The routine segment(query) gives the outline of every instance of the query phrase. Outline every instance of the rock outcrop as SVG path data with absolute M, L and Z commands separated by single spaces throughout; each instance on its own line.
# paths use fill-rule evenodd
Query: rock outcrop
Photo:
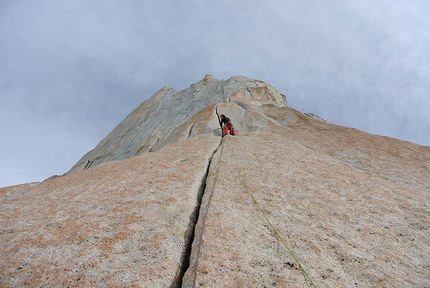
M 236 76 L 224 82 L 207 75 L 203 80 L 180 92 L 165 87 L 134 111 L 109 134 L 96 148 L 85 155 L 66 175 L 49 179 L 41 183 L 32 183 L 0 189 L 0 287 L 42 286 L 123 287 L 312 287 L 312 283 L 318 287 L 426 287 L 430 281 L 429 209 L 430 181 L 430 147 L 368 133 L 327 123 L 315 116 L 309 117 L 287 106 L 286 99 L 279 91 L 264 82 Z M 231 118 L 239 135 L 222 138 L 217 113 Z
M 212 76 L 206 75 L 202 80 L 186 89 L 178 91 L 169 87 L 164 87 L 148 100 L 143 102 L 131 113 L 91 151 L 86 154 L 74 165 L 70 171 L 77 171 L 106 162 L 126 159 L 143 153 L 156 151 L 167 145 L 199 135 L 209 133 L 220 136 L 219 125 L 216 119 L 210 114 L 210 118 L 197 123 L 190 119 L 204 109 L 218 103 L 230 102 L 233 97 L 263 100 L 283 106 L 287 105 L 286 97 L 275 88 L 262 81 L 239 76 L 233 77 L 225 81 L 216 79 Z

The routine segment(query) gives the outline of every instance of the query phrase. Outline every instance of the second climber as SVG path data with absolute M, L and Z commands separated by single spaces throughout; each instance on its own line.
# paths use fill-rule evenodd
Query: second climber
M 221 114 L 220 117 L 220 123 L 222 131 L 222 136 L 224 136 L 228 134 L 233 135 L 234 135 L 235 137 L 236 133 L 230 119 L 223 114 Z

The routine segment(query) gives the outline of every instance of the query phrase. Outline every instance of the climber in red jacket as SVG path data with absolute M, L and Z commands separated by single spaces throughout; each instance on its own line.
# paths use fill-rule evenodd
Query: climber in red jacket
M 230 131 L 230 135 L 232 135 L 236 136 L 236 133 L 234 129 L 230 119 L 223 114 L 221 114 L 220 117 L 220 124 L 222 128 L 222 136 L 224 136 L 228 134 Z

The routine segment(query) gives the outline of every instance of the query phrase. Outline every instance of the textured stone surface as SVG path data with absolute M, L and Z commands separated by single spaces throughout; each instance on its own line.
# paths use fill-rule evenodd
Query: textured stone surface
M 179 91 L 165 86 L 149 99 L 141 104 L 120 123 L 91 151 L 86 154 L 74 165 L 70 171 L 76 171 L 110 161 L 126 159 L 145 152 L 155 151 L 166 144 L 184 140 L 183 138 L 175 139 L 171 135 L 174 130 L 203 109 L 216 103 L 229 102 L 232 95 L 239 95 L 244 98 L 269 100 L 278 105 L 286 106 L 287 102 L 286 97 L 274 87 L 262 81 L 240 76 L 234 76 L 225 81 L 216 79 L 212 76 L 206 75 L 202 80 L 186 89 Z M 190 133 L 191 138 L 197 133 Z
M 0 287 L 139 287 L 168 287 L 173 283 L 180 283 L 180 270 L 184 257 L 186 242 L 192 231 L 191 219 L 198 205 L 198 198 L 209 160 L 219 143 L 219 137 L 193 138 L 165 148 L 161 151 L 147 154 L 118 162 L 112 162 L 43 182 L 4 188 L 0 189 Z
M 221 81 L 208 77 L 191 87 L 210 97 L 213 88 L 216 95 L 228 95 L 228 100 L 211 103 L 178 121 L 180 112 L 169 110 L 176 122 L 167 133 L 161 127 L 170 120 L 166 113 L 164 121 L 154 124 L 145 117 L 159 106 L 172 108 L 164 95 L 182 95 L 167 88 L 136 109 L 68 174 L 45 181 L 0 189 L 0 287 L 40 286 L 151 287 L 203 287 L 311 287 L 295 261 L 270 227 L 252 199 L 253 195 L 281 237 L 301 262 L 317 287 L 427 287 L 430 282 L 430 234 L 429 230 L 430 194 L 430 147 L 371 134 L 323 122 L 317 117 L 309 117 L 289 107 L 273 95 L 282 94 L 262 85 L 240 89 L 233 89 L 237 83 L 264 83 L 242 77 Z M 238 133 L 237 137 L 227 136 L 222 139 L 217 116 L 222 113 L 231 118 Z M 107 162 L 82 170 L 88 155 L 98 155 Z M 190 260 L 186 248 L 193 242 Z M 199 216 L 194 234 L 193 224 L 198 212 Z M 113 161 L 126 155 L 129 159 Z M 201 207 L 199 201 L 200 191 L 203 195 Z M 180 92 L 192 97 L 197 94 Z
M 313 120 L 302 119 L 302 115 L 296 114 L 301 120 L 286 127 L 276 126 L 267 131 L 260 130 L 250 133 L 243 133 L 238 137 L 225 136 L 222 148 L 214 155 L 203 201 L 193 251 L 191 268 L 187 273 L 184 283 L 191 287 L 194 281 L 197 287 L 311 287 L 292 257 L 270 228 L 253 201 L 250 192 L 254 195 L 269 219 L 305 268 L 317 287 L 426 287 L 430 282 L 429 209 L 430 182 L 428 178 L 430 167 L 430 148 L 390 138 L 372 135 L 353 129 L 349 129 Z M 211 192 L 213 194 L 206 217 L 195 280 L 194 271 L 203 219 Z

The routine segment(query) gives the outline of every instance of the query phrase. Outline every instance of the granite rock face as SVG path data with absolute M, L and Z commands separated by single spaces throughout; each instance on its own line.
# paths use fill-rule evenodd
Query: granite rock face
M 307 116 L 287 106 L 281 93 L 260 81 L 237 76 L 223 82 L 208 76 L 192 86 L 212 100 L 212 91 L 219 101 L 204 100 L 208 104 L 201 108 L 191 92 L 180 100 L 200 107 L 185 116 L 173 108 L 163 96 L 178 93 L 166 88 L 138 107 L 93 150 L 86 155 L 65 176 L 48 179 L 41 183 L 32 183 L 0 189 L 0 287 L 66 286 L 93 287 L 312 287 L 311 281 L 318 287 L 427 287 L 430 282 L 430 221 L 428 216 L 430 211 L 430 147 L 368 133 L 327 123 L 316 117 Z M 217 116 L 222 113 L 230 117 L 239 135 L 222 137 Z M 232 82 L 259 83 L 252 87 L 232 88 Z M 158 116 L 157 105 L 171 109 L 165 116 Z M 101 160 L 84 169 L 85 161 L 91 158 Z M 148 120 L 151 112 L 157 123 Z M 176 115 L 175 121 L 171 121 L 168 115 Z
M 213 123 L 198 123 L 204 127 L 197 126 L 192 121 L 188 126 L 188 135 L 175 131 L 179 126 L 207 107 L 219 103 L 230 102 L 231 95 L 239 95 L 243 98 L 266 100 L 283 106 L 287 105 L 286 97 L 274 87 L 262 81 L 240 76 L 232 77 L 225 81 L 216 79 L 212 76 L 206 75 L 202 80 L 186 89 L 179 91 L 165 86 L 149 99 L 141 104 L 131 113 L 91 151 L 86 154 L 74 165 L 70 171 L 77 171 L 106 162 L 126 159 L 140 154 L 157 150 L 168 144 L 186 139 L 200 133 L 193 133 L 193 129 L 202 130 L 206 133 L 219 133 L 218 129 L 219 125 Z M 172 134 L 178 136 L 177 140 Z
M 430 235 L 429 208 L 430 182 L 428 178 L 430 166 L 430 148 L 394 139 L 372 135 L 356 130 L 304 119 L 287 127 L 279 127 L 242 134 L 238 137 L 225 137 L 221 147 L 213 157 L 208 177 L 191 257 L 191 266 L 184 278 L 185 287 L 228 287 L 312 287 L 295 260 L 272 229 L 254 202 L 254 197 L 276 230 L 301 263 L 317 287 L 427 287 L 430 280 Z
M 199 199 L 204 191 L 207 166 L 220 141 L 219 137 L 207 137 L 202 139 L 190 139 L 165 148 L 161 151 L 150 153 L 121 161 L 110 162 L 40 183 L 27 184 L 0 189 L 1 240 L 0 245 L 0 287 L 102 287 L 131 287 L 176 287 L 180 285 L 185 253 L 191 237 L 199 206 Z

